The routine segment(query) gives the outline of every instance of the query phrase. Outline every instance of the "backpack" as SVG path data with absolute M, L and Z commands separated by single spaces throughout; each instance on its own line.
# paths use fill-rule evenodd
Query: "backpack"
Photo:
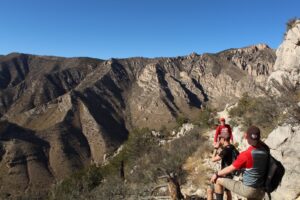
M 232 147 L 232 163 L 236 160 L 239 154 L 239 152 L 233 145 Z M 240 175 L 242 171 L 240 170 L 235 170 L 235 171 L 231 173 L 235 176 L 239 176 Z
M 285 169 L 281 162 L 277 160 L 270 154 L 269 155 L 269 161 L 268 163 L 266 176 L 264 188 L 265 192 L 267 192 L 270 198 L 270 193 L 276 190 L 280 184 L 285 173 Z
M 236 160 L 239 154 L 239 152 L 233 145 L 232 150 L 232 163 Z

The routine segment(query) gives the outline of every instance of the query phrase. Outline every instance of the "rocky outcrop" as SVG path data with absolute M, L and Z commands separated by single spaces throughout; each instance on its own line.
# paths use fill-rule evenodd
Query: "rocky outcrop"
M 280 187 L 272 195 L 273 199 L 299 199 L 300 197 L 299 181 L 300 171 L 299 165 L 300 159 L 298 149 L 300 142 L 300 129 L 298 116 L 295 120 L 287 119 L 287 121 L 294 121 L 297 123 L 289 124 L 287 123 L 279 127 L 272 131 L 265 142 L 270 146 L 272 155 L 280 161 L 281 161 L 286 170 L 285 176 L 284 176 Z M 300 19 L 296 20 L 289 21 L 289 30 L 287 30 L 283 43 L 281 44 L 276 53 L 277 57 L 274 67 L 274 71 L 270 76 L 268 80 L 267 88 L 276 95 L 284 95 L 288 92 L 293 93 L 299 89 L 300 81 Z M 298 110 L 299 102 L 298 105 L 287 105 L 286 111 L 291 112 L 287 109 L 293 109 L 292 112 Z M 288 118 L 295 117 L 295 116 L 291 116 Z
M 270 146 L 272 155 L 277 159 L 282 162 L 286 170 L 286 171 L 281 184 L 277 190 L 272 193 L 272 199 L 276 200 L 287 199 L 296 199 L 300 197 L 300 191 L 299 187 L 300 183 L 300 159 L 299 155 L 300 155 L 299 149 L 300 143 L 300 126 L 283 125 L 279 127 L 272 131 L 268 137 L 265 142 Z
M 265 76 L 270 74 L 273 70 L 273 65 L 276 58 L 274 54 L 273 55 L 273 50 L 265 44 L 260 44 L 256 45 L 240 49 L 235 49 L 219 53 L 222 55 L 229 61 L 236 66 L 241 69 L 247 71 L 249 75 L 256 77 L 261 77 L 259 78 L 265 79 L 266 77 Z
M 0 137 L 1 161 L 0 165 L 1 181 L 0 185 L 1 191 L 1 196 L 6 196 L 7 198 L 11 196 L 11 191 L 14 190 L 14 195 L 21 195 L 25 192 L 29 192 L 32 190 L 38 190 L 44 193 L 50 182 L 54 180 L 52 175 L 51 168 L 49 168 L 48 157 L 48 151 L 50 146 L 48 142 L 36 136 L 34 131 L 28 130 L 6 121 L 0 123 L 1 130 Z
M 300 83 L 300 20 L 295 20 L 286 34 L 283 43 L 279 47 L 276 52 L 277 57 L 276 61 L 274 65 L 274 71 L 268 79 L 268 88 L 276 91 L 276 85 L 278 90 L 280 86 L 284 88 L 289 87 L 299 87 Z

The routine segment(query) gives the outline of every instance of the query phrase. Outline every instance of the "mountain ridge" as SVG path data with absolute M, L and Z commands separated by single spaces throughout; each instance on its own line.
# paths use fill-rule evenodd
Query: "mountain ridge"
M 9 126 L 20 127 L 11 132 L 4 128 L 0 132 L 0 138 L 8 137 L 10 139 L 0 139 L 0 146 L 3 151 L 0 162 L 0 177 L 4 178 L 0 185 L 0 191 L 13 195 L 30 191 L 38 191 L 67 176 L 75 170 L 91 164 L 101 165 L 107 156 L 112 153 L 127 139 L 129 132 L 135 128 L 141 128 L 146 127 L 158 130 L 167 125 L 174 123 L 179 116 L 186 116 L 193 118 L 204 107 L 208 104 L 219 107 L 225 106 L 224 102 L 236 101 L 245 92 L 252 92 L 261 93 L 260 86 L 265 83 L 275 61 L 274 51 L 267 46 L 254 45 L 246 48 L 238 49 L 233 49 L 215 54 L 191 54 L 187 56 L 168 58 L 136 58 L 103 60 L 90 58 L 71 58 L 39 56 L 23 54 L 10 54 L 0 58 L 0 119 Z M 27 170 L 43 175 L 44 178 L 36 177 Z M 21 157 L 22 162 L 13 163 Z M 23 136 L 33 135 L 29 139 Z M 12 190 L 13 186 L 20 189 Z M 35 141 L 45 141 L 40 144 Z M 33 157 L 30 155 L 44 155 Z

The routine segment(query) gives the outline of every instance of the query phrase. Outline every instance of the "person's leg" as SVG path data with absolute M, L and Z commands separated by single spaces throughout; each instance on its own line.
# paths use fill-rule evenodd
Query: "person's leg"
M 223 189 L 222 185 L 218 184 L 215 184 L 215 190 L 216 200 L 223 200 Z
M 221 152 L 222 149 L 219 147 L 218 148 L 214 148 L 214 150 L 212 156 L 213 157 L 214 157 Z
M 217 184 L 224 186 L 224 187 L 233 192 L 241 196 L 252 199 L 262 199 L 264 196 L 264 191 L 260 189 L 252 188 L 253 187 L 246 186 L 241 182 L 226 178 L 220 178 L 217 180 Z
M 211 186 L 210 185 L 207 189 L 207 200 L 213 200 L 213 197 L 214 187 L 212 183 Z
M 212 156 L 213 157 L 215 157 L 217 155 L 218 151 L 218 149 L 214 149 Z
M 227 198 L 225 199 L 229 200 L 232 200 L 232 196 L 231 191 L 230 191 L 227 189 L 225 190 Z

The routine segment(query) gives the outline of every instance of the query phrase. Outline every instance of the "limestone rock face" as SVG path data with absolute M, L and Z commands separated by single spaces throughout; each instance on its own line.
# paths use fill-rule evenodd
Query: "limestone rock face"
M 268 80 L 268 86 L 271 90 L 274 85 L 274 81 L 282 85 L 285 83 L 290 84 L 293 86 L 299 86 L 300 82 L 300 20 L 296 20 L 286 34 L 284 40 L 277 50 L 276 53 L 277 57 L 276 61 L 274 65 L 274 72 L 270 76 Z
M 272 194 L 272 199 L 276 200 L 287 199 L 296 199 L 300 197 L 299 195 L 300 189 L 299 187 L 300 183 L 300 154 L 299 150 L 300 142 L 300 126 L 283 125 L 279 127 L 271 132 L 265 142 L 271 148 L 271 152 L 273 156 L 281 162 L 285 166 L 286 171 L 281 184 L 277 190 Z
M 282 162 L 286 170 L 286 173 L 279 188 L 272 194 L 272 199 L 298 199 L 300 190 L 299 188 L 300 182 L 299 183 L 300 170 L 299 166 L 300 159 L 299 155 L 300 135 L 300 129 L 299 124 L 286 124 L 281 126 L 280 126 L 271 132 L 265 142 L 270 146 L 272 155 L 277 159 Z M 268 78 L 267 87 L 273 94 L 278 95 L 285 94 L 286 91 L 292 91 L 299 88 L 300 80 L 300 20 L 296 20 L 290 25 L 290 29 L 286 32 L 284 40 L 276 52 L 277 58 L 274 66 L 274 70 Z
M 174 122 L 176 118 L 183 115 L 191 117 L 195 116 L 204 105 L 209 102 L 216 106 L 223 106 L 238 99 L 244 92 L 253 92 L 260 93 L 260 86 L 271 71 L 275 56 L 274 52 L 265 45 L 258 45 L 239 49 L 233 49 L 215 54 L 208 54 L 198 55 L 194 53 L 188 56 L 172 58 L 138 58 L 102 60 L 87 58 L 68 58 L 19 54 L 11 54 L 0 57 L 0 183 L 0 192 L 12 196 L 19 196 L 24 193 L 34 191 L 41 191 L 60 179 L 85 166 L 92 164 L 100 165 L 104 162 L 107 155 L 111 155 L 126 139 L 130 131 L 134 128 L 148 127 L 154 129 L 159 129 L 163 126 Z M 249 72 L 250 66 L 255 66 L 253 71 Z
M 226 59 L 241 69 L 247 71 L 249 75 L 256 77 L 266 78 L 265 77 L 265 75 L 269 75 L 273 70 L 273 66 L 275 58 L 275 55 L 273 54 L 273 50 L 269 48 L 266 44 L 260 44 L 256 45 L 240 49 L 235 49 L 223 52 L 224 53 L 220 53 L 226 55 Z

